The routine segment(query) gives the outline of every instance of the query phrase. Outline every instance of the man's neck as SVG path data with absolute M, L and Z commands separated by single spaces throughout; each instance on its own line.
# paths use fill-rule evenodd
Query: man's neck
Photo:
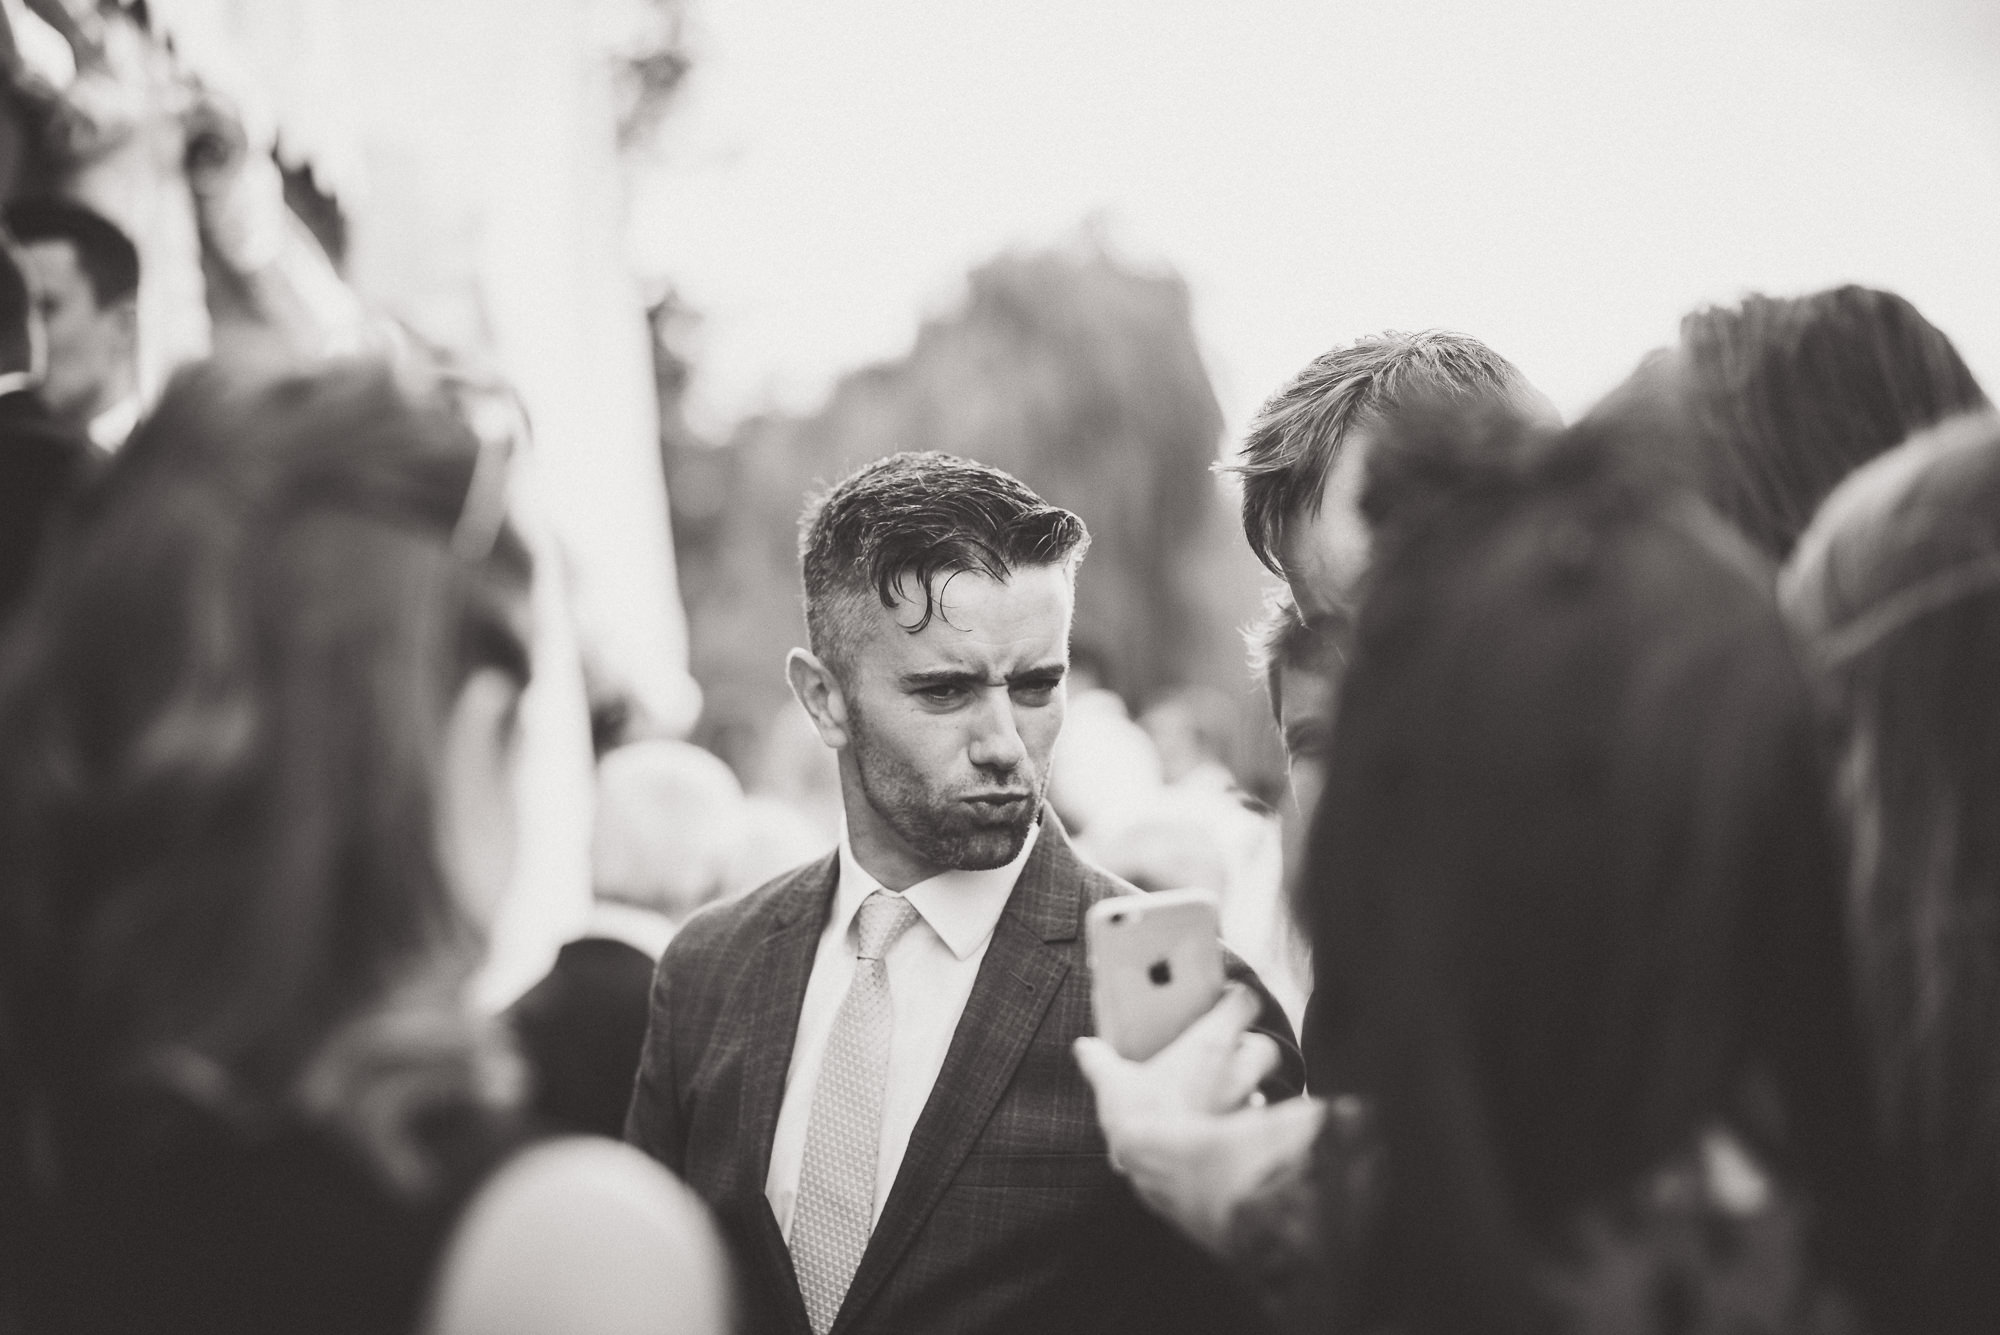
M 850 772 L 848 753 L 841 754 L 841 789 L 848 844 L 856 862 L 883 888 L 897 893 L 941 873 L 947 868 L 932 866 L 891 829 L 876 811 L 863 790 L 857 774 Z

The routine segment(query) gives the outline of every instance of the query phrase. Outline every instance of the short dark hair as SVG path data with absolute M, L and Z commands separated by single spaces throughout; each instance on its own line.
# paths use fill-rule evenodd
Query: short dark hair
M 1264 681 L 1273 719 L 1282 726 L 1282 678 L 1284 671 L 1335 672 L 1345 663 L 1345 641 L 1351 625 L 1351 615 L 1344 609 L 1316 614 L 1309 619 L 1301 614 L 1288 588 L 1280 586 L 1268 592 L 1262 615 L 1244 632 L 1251 671 Z
M 872 592 L 885 608 L 894 608 L 901 580 L 912 576 L 921 593 L 923 613 L 911 631 L 922 630 L 937 610 L 933 582 L 937 576 L 972 570 L 1002 580 L 1021 565 L 1076 565 L 1088 548 L 1089 534 L 1077 515 L 1047 503 L 1014 477 L 998 469 L 939 452 L 902 452 L 867 464 L 809 502 L 800 521 L 800 547 L 808 635 L 813 651 L 825 657 L 838 644 L 838 603 Z
M 22 244 L 55 240 L 70 242 L 100 308 L 137 297 L 141 273 L 140 258 L 134 243 L 121 228 L 97 212 L 74 201 L 53 197 L 34 197 L 15 201 L 6 207 L 6 223 Z
M 1390 331 L 1360 339 L 1320 355 L 1264 404 L 1252 421 L 1237 462 L 1226 469 L 1242 477 L 1242 520 L 1247 541 L 1260 561 L 1275 574 L 1284 575 L 1277 553 L 1285 523 L 1300 513 L 1317 514 L 1327 481 L 1352 427 L 1395 412 L 1413 397 L 1495 397 L 1514 404 L 1535 393 L 1516 367 L 1479 340 L 1453 332 L 1433 329 L 1414 333 Z
M 1987 397 L 1948 338 L 1907 300 L 1891 292 L 1849 285 L 1797 297 L 1749 296 L 1735 306 L 1699 308 L 1681 321 L 1678 358 L 1641 367 L 1640 376 L 1669 373 L 1689 429 L 1680 447 L 1692 481 L 1712 504 L 1777 561 L 1785 558 L 1822 500 L 1854 468 L 1946 417 L 1987 406 Z
M 32 369 L 33 355 L 29 330 L 32 304 L 30 291 L 15 248 L 0 236 L 0 373 L 21 372 Z

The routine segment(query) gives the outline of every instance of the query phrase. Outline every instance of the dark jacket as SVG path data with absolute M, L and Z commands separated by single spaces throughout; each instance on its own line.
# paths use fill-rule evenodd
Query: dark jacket
M 1242 1331 L 1261 1328 L 1253 1303 L 1226 1273 L 1148 1213 L 1109 1166 L 1092 1099 L 1069 1045 L 1093 1027 L 1081 922 L 1088 906 L 1132 887 L 1078 860 L 1053 813 L 1045 812 L 1043 830 L 1000 919 L 934 1086 L 833 1332 Z M 805 1335 L 810 1329 L 786 1245 L 764 1195 L 770 1152 L 806 985 L 837 882 L 838 858 L 830 855 L 687 923 L 662 958 L 626 1137 L 682 1176 L 716 1211 L 739 1262 L 749 1330 Z M 1260 1027 L 1277 1039 L 1286 1060 L 1276 1081 L 1285 1095 L 1303 1087 L 1303 1064 L 1282 1011 L 1266 993 Z M 1262 989 L 1249 969 L 1231 956 L 1228 972 Z
M 32 389 L 0 394 L 0 622 L 10 617 L 25 597 L 42 544 L 53 521 L 95 469 L 96 453 L 89 441 L 55 419 Z
M 521 1052 L 529 1064 L 534 1082 L 533 1109 L 546 1130 L 621 1137 L 645 1031 L 655 961 L 650 955 L 623 941 L 589 936 L 564 945 L 549 973 L 516 1003 L 509 1014 Z

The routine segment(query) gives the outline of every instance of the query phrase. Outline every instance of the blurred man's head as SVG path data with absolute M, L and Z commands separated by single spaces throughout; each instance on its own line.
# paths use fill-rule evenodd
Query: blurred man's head
M 63 199 L 23 199 L 7 206 L 7 223 L 17 238 L 47 336 L 47 364 L 42 394 L 51 411 L 79 426 L 137 392 L 137 305 L 140 265 L 136 247 L 116 225 L 86 207 Z
M 598 899 L 650 910 L 676 923 L 726 892 L 749 823 L 745 800 L 735 775 L 723 761 L 699 747 L 677 741 L 647 740 L 625 744 L 606 753 L 598 763 L 592 861 L 594 893 Z
M 1367 557 L 1367 531 L 1357 510 L 1367 451 L 1382 422 L 1411 400 L 1499 399 L 1531 415 L 1557 419 L 1553 408 L 1513 365 L 1478 340 L 1460 334 L 1433 330 L 1413 334 L 1388 331 L 1322 354 L 1270 398 L 1254 418 L 1234 469 L 1243 479 L 1242 517 L 1246 536 L 1257 557 L 1290 585 L 1296 604 L 1308 617 L 1340 607 Z
M 1089 542 L 1083 523 L 999 470 L 937 452 L 894 455 L 860 469 L 809 505 L 802 521 L 801 550 L 810 651 L 795 648 L 787 660 L 788 679 L 824 742 L 838 752 L 845 814 L 854 855 L 888 888 L 898 890 L 946 870 L 1003 867 L 1019 853 L 1036 819 L 1047 787 L 1050 754 L 1062 722 L 1075 571 Z
M 1274 719 L 1284 746 L 1292 801 L 1287 815 L 1288 823 L 1309 821 L 1323 785 L 1340 670 L 1344 664 L 1349 619 L 1345 611 L 1335 610 L 1304 618 L 1286 590 L 1272 596 L 1264 616 L 1250 633 L 1252 665 L 1263 674 Z
M 38 356 L 39 329 L 32 296 L 20 256 L 14 247 L 0 237 L 0 374 L 33 375 L 39 373 Z

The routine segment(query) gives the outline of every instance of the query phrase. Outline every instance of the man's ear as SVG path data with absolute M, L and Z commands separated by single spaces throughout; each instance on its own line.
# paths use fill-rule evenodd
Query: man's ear
M 837 676 L 824 662 L 805 648 L 792 648 L 786 659 L 787 680 L 795 696 L 807 713 L 822 740 L 828 747 L 838 750 L 848 745 L 848 705 Z

